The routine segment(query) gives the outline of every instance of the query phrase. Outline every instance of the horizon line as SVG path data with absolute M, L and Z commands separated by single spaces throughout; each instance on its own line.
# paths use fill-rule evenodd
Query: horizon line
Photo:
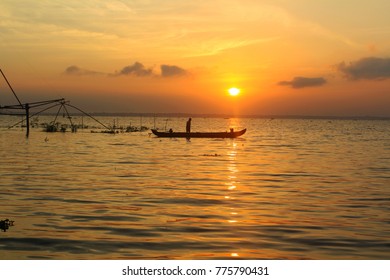
M 365 120 L 390 120 L 390 116 L 357 115 L 349 115 L 345 116 L 335 115 L 322 115 L 288 114 L 244 114 L 236 115 L 217 113 L 185 113 L 181 112 L 177 113 L 172 112 L 168 113 L 157 113 L 145 112 L 141 113 L 131 112 L 92 112 L 91 115 L 100 116 L 128 116 L 151 117 L 183 117 L 218 118 L 259 118 L 268 119 L 266 118 L 275 119 L 326 119 Z M 73 115 L 83 115 L 83 114 L 76 112 L 72 112 Z M 55 113 L 43 113 L 40 115 L 52 115 Z

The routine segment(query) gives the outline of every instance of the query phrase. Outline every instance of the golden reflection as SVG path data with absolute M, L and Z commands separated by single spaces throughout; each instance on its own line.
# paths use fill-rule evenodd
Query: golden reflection
M 239 166 L 237 163 L 237 158 L 239 151 L 237 143 L 234 140 L 227 142 L 227 149 L 226 153 L 227 159 L 226 167 L 227 173 L 225 185 L 226 185 L 226 192 L 224 198 L 229 201 L 230 205 L 226 212 L 226 221 L 232 228 L 233 233 L 240 223 L 240 210 L 235 202 L 236 196 L 240 188 L 240 184 L 239 180 L 240 176 Z M 230 127 L 236 128 L 240 126 L 237 119 L 230 120 Z M 230 257 L 239 257 L 238 251 L 230 253 Z M 240 235 L 235 237 L 240 238 Z
M 234 191 L 238 190 L 237 183 L 237 175 L 239 172 L 236 162 L 237 152 L 237 143 L 233 142 L 229 142 L 228 144 L 231 148 L 227 150 L 228 161 L 227 168 L 228 171 L 227 180 L 226 184 L 228 193 L 223 197 L 226 199 L 234 199 Z M 234 124 L 237 125 L 237 123 Z

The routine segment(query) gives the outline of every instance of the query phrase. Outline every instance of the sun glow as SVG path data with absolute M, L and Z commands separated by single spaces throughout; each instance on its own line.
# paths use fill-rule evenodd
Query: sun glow
M 236 96 L 240 94 L 240 89 L 233 87 L 234 88 L 230 88 L 228 91 L 229 95 L 232 96 Z

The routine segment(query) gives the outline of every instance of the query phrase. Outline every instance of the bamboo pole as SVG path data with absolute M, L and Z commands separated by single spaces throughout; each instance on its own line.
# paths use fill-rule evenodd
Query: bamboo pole
M 14 95 L 18 102 L 21 108 L 23 108 L 23 106 L 21 102 L 13 89 L 5 75 L 1 69 L 0 70 L 0 71 L 6 82 Z
M 25 104 L 26 116 L 26 138 L 30 137 L 29 136 L 30 128 L 30 123 L 29 108 L 30 108 L 28 103 Z

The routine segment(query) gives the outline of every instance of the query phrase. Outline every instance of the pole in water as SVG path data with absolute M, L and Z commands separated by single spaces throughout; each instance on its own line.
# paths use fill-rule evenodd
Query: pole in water
M 27 103 L 25 104 L 26 116 L 26 136 L 28 139 L 29 135 L 30 126 L 29 115 L 29 104 Z

